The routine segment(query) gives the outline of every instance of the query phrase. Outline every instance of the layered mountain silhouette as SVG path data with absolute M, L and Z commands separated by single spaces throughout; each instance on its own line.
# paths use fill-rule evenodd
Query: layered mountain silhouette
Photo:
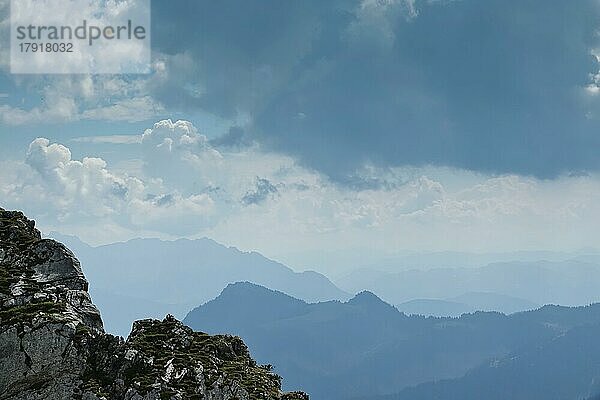
M 578 326 L 538 346 L 522 349 L 501 360 L 495 360 L 471 371 L 463 378 L 423 384 L 416 387 L 407 389 L 395 395 L 360 397 L 364 400 L 429 400 L 433 399 L 454 400 L 477 400 L 481 399 L 496 400 L 552 400 L 585 399 L 592 394 L 600 392 L 600 345 L 597 340 L 600 335 L 600 324 L 595 320 L 592 326 Z
M 429 318 L 405 315 L 370 292 L 362 292 L 346 302 L 334 301 L 310 304 L 279 292 L 246 282 L 228 285 L 217 298 L 191 311 L 183 321 L 193 328 L 201 326 L 210 333 L 232 332 L 242 337 L 259 360 L 268 360 L 277 366 L 277 371 L 285 375 L 291 387 L 305 387 L 314 399 L 376 399 L 388 395 L 400 399 L 548 399 L 587 398 L 599 391 L 595 384 L 600 376 L 600 346 L 594 336 L 600 332 L 600 305 L 573 308 L 554 306 L 546 306 L 534 311 L 506 315 L 495 312 L 477 312 L 456 318 Z M 553 390 L 562 383 L 562 390 Z M 552 397 L 543 397 L 552 391 Z
M 408 301 L 397 305 L 398 310 L 410 315 L 413 314 L 417 315 L 447 317 L 452 317 L 459 316 L 463 314 L 478 311 L 498 311 L 507 314 L 539 308 L 539 305 L 530 301 L 510 296 L 502 295 L 494 293 L 478 292 L 470 292 L 462 295 L 447 299 L 417 299 Z
M 600 265 L 595 258 L 590 256 L 566 261 L 507 262 L 490 264 L 479 268 L 440 268 L 425 270 L 407 270 L 396 273 L 362 269 L 354 271 L 334 281 L 339 287 L 352 293 L 362 290 L 369 290 L 375 292 L 383 299 L 402 308 L 403 303 L 417 299 L 438 300 L 466 304 L 478 310 L 493 310 L 507 313 L 527 310 L 543 304 L 557 304 L 574 306 L 600 302 Z
M 105 327 L 109 332 L 125 335 L 131 330 L 131 320 L 152 317 L 157 318 L 169 313 L 181 318 L 192 308 L 217 296 L 222 288 L 231 282 L 249 281 L 280 290 L 307 301 L 319 301 L 348 298 L 348 294 L 339 289 L 323 275 L 310 271 L 299 273 L 280 263 L 271 260 L 255 252 L 244 252 L 232 247 L 226 247 L 210 239 L 164 241 L 156 239 L 139 239 L 96 247 L 91 247 L 74 237 L 51 233 L 50 236 L 67 244 L 79 258 L 92 285 L 91 294 L 104 316 Z

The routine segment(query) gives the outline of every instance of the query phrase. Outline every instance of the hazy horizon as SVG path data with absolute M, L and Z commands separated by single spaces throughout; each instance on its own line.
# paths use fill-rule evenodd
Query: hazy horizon
M 140 236 L 114 241 L 108 241 L 100 243 L 88 243 L 76 235 L 52 230 L 47 231 L 41 226 L 45 237 L 55 238 L 60 241 L 64 238 L 72 237 L 88 246 L 95 247 L 107 246 L 113 244 L 124 243 L 134 240 L 159 240 L 169 242 L 180 240 L 210 240 L 226 247 L 232 247 L 240 251 L 250 253 L 255 252 L 272 260 L 283 264 L 297 272 L 310 271 L 316 271 L 327 275 L 331 278 L 337 278 L 358 270 L 369 269 L 380 272 L 398 272 L 415 269 L 462 268 L 476 268 L 495 263 L 510 262 L 541 261 L 566 261 L 580 257 L 591 256 L 600 256 L 600 250 L 592 248 L 583 248 L 572 251 L 528 250 L 484 253 L 449 251 L 401 251 L 394 254 L 371 254 L 365 255 L 362 251 L 355 254 L 328 252 L 327 249 L 310 255 L 302 254 L 300 258 L 291 253 L 280 256 L 279 254 L 272 255 L 266 254 L 255 248 L 245 249 L 204 236 L 198 237 L 174 237 Z M 303 261 L 307 259 L 315 261 Z

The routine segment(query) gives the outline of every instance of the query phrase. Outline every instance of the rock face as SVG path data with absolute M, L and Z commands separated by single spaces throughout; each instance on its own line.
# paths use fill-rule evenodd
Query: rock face
M 40 399 L 79 399 L 83 400 L 116 399 L 139 400 L 145 399 L 268 400 L 308 400 L 308 395 L 299 392 L 281 393 L 281 378 L 272 372 L 269 366 L 259 366 L 251 357 L 247 348 L 240 338 L 226 335 L 213 336 L 193 331 L 169 315 L 163 320 L 137 320 L 127 340 L 105 333 L 99 311 L 93 304 L 87 291 L 88 285 L 78 261 L 70 250 L 58 242 L 42 239 L 34 223 L 19 212 L 6 211 L 0 208 L 0 400 L 9 399 L 35 400 Z

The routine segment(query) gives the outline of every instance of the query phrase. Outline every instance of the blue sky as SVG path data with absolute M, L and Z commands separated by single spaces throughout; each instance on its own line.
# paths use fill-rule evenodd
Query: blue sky
M 0 201 L 6 207 L 26 209 L 46 227 L 76 234 L 94 244 L 140 236 L 182 237 L 210 236 L 226 243 L 272 255 L 301 267 L 309 261 L 298 254 L 319 254 L 323 247 L 337 251 L 371 252 L 384 255 L 406 250 L 504 251 L 528 249 L 567 250 L 599 246 L 596 223 L 600 214 L 600 146 L 599 1 L 444 1 L 392 0 L 320 1 L 154 1 L 152 11 L 153 73 L 146 75 L 10 75 L 7 49 L 9 30 L 8 0 L 0 0 L 0 164 Z

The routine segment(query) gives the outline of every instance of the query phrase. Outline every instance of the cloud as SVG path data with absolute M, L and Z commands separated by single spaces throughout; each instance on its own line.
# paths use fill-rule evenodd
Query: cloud
M 411 19 L 416 17 L 418 13 L 414 1 L 398 0 L 363 0 L 355 11 L 356 19 L 349 24 L 345 33 L 346 39 L 354 44 L 352 45 L 379 46 L 381 50 L 391 50 L 395 40 L 395 34 L 394 29 L 395 21 L 400 18 Z
M 140 144 L 142 140 L 141 135 L 101 135 L 99 136 L 84 136 L 78 137 L 71 139 L 72 142 L 81 143 L 85 143 L 100 144 L 104 143 L 113 144 Z
M 595 0 L 568 3 L 485 1 L 406 1 L 402 0 L 306 1 L 283 5 L 276 1 L 252 0 L 232 6 L 229 1 L 153 3 L 153 48 L 155 59 L 150 76 L 37 77 L 5 76 L 30 96 L 27 107 L 12 100 L 0 107 L 0 122 L 9 125 L 78 121 L 86 119 L 128 122 L 155 119 L 165 114 L 199 113 L 224 122 L 236 128 L 211 145 L 220 151 L 241 140 L 244 147 L 259 143 L 262 148 L 290 156 L 301 164 L 345 185 L 374 185 L 376 181 L 355 181 L 365 164 L 381 168 L 443 166 L 492 174 L 513 174 L 551 179 L 573 171 L 599 171 L 600 162 L 595 150 L 600 146 L 600 103 L 597 94 L 600 44 L 596 34 L 600 10 Z
M 597 18 L 600 11 L 593 0 L 549 6 L 541 0 L 508 3 L 504 1 L 419 2 L 402 0 L 337 2 L 308 1 L 282 5 L 277 2 L 250 0 L 231 8 L 227 1 L 214 3 L 185 1 L 169 4 L 153 3 L 153 37 L 155 60 L 150 76 L 84 76 L 46 77 L 4 76 L 28 95 L 27 107 L 13 99 L 0 107 L 0 122 L 7 125 L 39 124 L 85 120 L 133 122 L 153 119 L 171 112 L 207 113 L 240 126 L 211 144 L 220 149 L 242 140 L 244 146 L 257 142 L 263 147 L 289 155 L 339 183 L 354 185 L 357 172 L 367 163 L 381 168 L 405 166 L 447 166 L 489 173 L 516 174 L 550 178 L 574 171 L 597 171 L 600 165 L 594 149 L 600 147 L 597 86 L 598 62 Z M 0 29 L 8 29 L 7 2 L 2 2 L 0 12 L 5 14 Z M 227 28 L 215 22 L 226 20 Z M 194 27 L 203 26 L 201 35 Z
M 105 161 L 99 158 L 86 157 L 81 160 L 73 160 L 69 149 L 63 145 L 52 143 L 46 138 L 37 138 L 30 145 L 24 162 L 37 173 L 36 178 L 32 180 L 30 188 L 38 191 L 41 196 L 51 198 L 59 211 L 61 216 L 65 218 L 73 214 L 87 214 L 91 216 L 101 216 L 119 213 L 129 200 L 138 196 L 144 191 L 144 185 L 139 179 L 125 176 L 121 177 L 110 172 Z
M 211 147 L 206 136 L 199 133 L 197 129 L 188 121 L 179 121 L 163 120 L 154 124 L 154 126 L 143 133 L 141 142 L 143 153 L 144 167 L 147 174 L 161 179 L 166 183 L 176 187 L 189 187 L 192 181 L 195 189 L 200 189 L 213 184 L 210 173 L 222 160 L 222 155 L 215 149 Z
M 444 187 L 440 182 L 434 181 L 424 176 L 409 184 L 410 188 L 411 188 L 410 193 L 402 204 L 401 208 L 402 212 L 408 214 L 425 210 L 440 201 L 444 199 L 445 193 Z
M 200 194 L 188 196 L 183 196 L 179 193 L 171 193 L 157 196 L 151 195 L 143 199 L 134 199 L 131 205 L 131 213 L 130 217 L 134 226 L 145 227 L 166 234 L 183 236 L 194 234 L 213 224 L 214 202 L 207 194 Z
M 66 123 L 84 120 L 94 120 L 136 122 L 155 118 L 165 111 L 163 105 L 147 93 L 146 78 L 139 76 L 130 79 L 125 76 L 101 75 L 15 75 L 15 87 L 10 90 L 15 93 L 11 98 L 18 99 L 20 90 L 26 93 L 27 106 L 15 101 L 0 106 L 0 123 L 13 126 L 26 125 L 38 125 L 50 123 Z
M 33 124 L 71 121 L 76 119 L 77 111 L 78 107 L 74 99 L 66 97 L 52 95 L 45 100 L 50 102 L 43 105 L 26 110 L 21 108 L 8 105 L 4 105 L 0 106 L 0 123 L 13 126 L 26 124 Z
M 227 148 L 243 146 L 241 147 L 247 147 L 252 145 L 252 143 L 245 135 L 244 131 L 241 127 L 237 126 L 233 126 L 228 130 L 226 134 L 213 139 L 210 142 L 212 146 L 216 148 L 223 147 Z
M 367 162 L 383 167 L 436 165 L 490 173 L 530 175 L 548 179 L 573 170 L 599 170 L 600 160 L 593 149 L 600 147 L 598 109 L 599 103 L 584 92 L 586 87 L 594 88 L 598 64 L 591 52 L 598 47 L 597 32 L 600 9 L 594 0 L 549 5 L 543 0 L 526 2 L 495 0 L 484 2 L 474 0 L 417 2 L 359 0 L 350 2 L 309 1 L 283 5 L 269 1 L 248 1 L 233 7 L 227 2 L 179 2 L 175 5 L 155 3 L 154 15 L 158 17 L 155 47 L 165 55 L 163 80 L 156 80 L 152 92 L 168 107 L 205 110 L 227 118 L 244 112 L 250 116 L 245 135 L 270 148 L 296 157 L 304 164 L 343 183 Z M 216 21 L 227 21 L 227 28 Z M 203 26 L 201 35 L 195 28 Z
M 169 119 L 160 121 L 154 124 L 153 128 L 145 131 L 142 136 L 142 143 L 148 148 L 169 153 L 181 149 L 192 149 L 196 146 L 199 150 L 208 148 L 206 136 L 199 134 L 196 128 L 188 121 L 179 120 L 174 123 Z
M 278 194 L 278 188 L 274 185 L 267 179 L 257 177 L 256 188 L 253 190 L 247 192 L 241 199 L 242 203 L 246 205 L 259 204 L 265 201 L 269 198 L 277 194 Z
M 99 221 L 121 227 L 121 231 L 157 230 L 165 234 L 183 235 L 193 233 L 210 225 L 214 203 L 207 194 L 182 195 L 178 190 L 168 190 L 159 182 L 143 176 L 136 177 L 117 173 L 111 170 L 105 160 L 95 157 L 85 157 L 80 160 L 73 159 L 69 147 L 39 137 L 30 144 L 23 163 L 7 162 L 3 169 L 7 174 L 0 183 L 4 191 L 4 198 L 18 208 L 26 208 L 38 215 L 50 215 L 53 224 L 63 223 L 68 226 L 72 224 L 81 226 Z
M 325 250 L 347 255 L 367 251 L 373 254 L 393 254 L 403 249 L 427 251 L 455 250 L 462 251 L 501 251 L 521 249 L 571 250 L 586 246 L 598 247 L 596 222 L 600 216 L 600 177 L 594 173 L 543 180 L 515 175 L 474 174 L 465 170 L 444 168 L 382 168 L 372 165 L 356 172 L 355 181 L 375 183 L 351 186 L 331 180 L 325 174 L 306 167 L 288 155 L 270 152 L 256 145 L 216 150 L 191 122 L 165 120 L 158 122 L 144 132 L 133 154 L 142 154 L 144 167 L 125 174 L 97 155 L 75 159 L 67 146 L 42 138 L 34 139 L 21 161 L 0 161 L 0 195 L 4 207 L 23 209 L 39 220 L 42 226 L 77 234 L 94 243 L 128 239 L 140 236 L 157 236 L 166 238 L 208 236 L 225 243 L 279 257 L 295 265 L 300 265 L 308 259 L 327 261 L 320 255 Z
M 137 97 L 120 100 L 110 105 L 87 109 L 81 113 L 81 119 L 112 121 L 120 121 L 135 122 L 144 121 L 161 114 L 165 111 L 162 105 L 149 96 Z

